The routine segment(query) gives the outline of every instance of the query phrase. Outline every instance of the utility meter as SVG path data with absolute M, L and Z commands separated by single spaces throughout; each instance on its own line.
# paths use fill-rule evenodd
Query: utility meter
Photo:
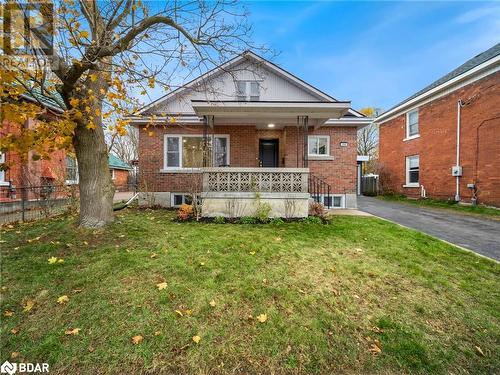
M 462 166 L 453 166 L 452 169 L 452 176 L 457 177 L 463 176 L 462 175 Z

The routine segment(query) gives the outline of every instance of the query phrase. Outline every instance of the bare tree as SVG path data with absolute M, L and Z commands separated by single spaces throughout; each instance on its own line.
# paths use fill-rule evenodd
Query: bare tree
M 109 151 L 114 154 L 123 161 L 130 165 L 133 160 L 137 160 L 138 156 L 138 128 L 129 125 L 126 129 L 128 134 L 119 137 L 116 133 L 107 133 L 108 143 L 109 147 Z
M 64 0 L 44 3 L 36 9 L 46 22 L 48 27 L 30 29 L 29 38 L 21 32 L 21 38 L 30 44 L 31 64 L 10 63 L 8 74 L 2 73 L 6 89 L 0 94 L 4 119 L 18 121 L 27 116 L 27 107 L 15 104 L 22 90 L 38 100 L 40 93 L 65 109 L 64 114 L 52 121 L 39 119 L 47 124 L 38 125 L 36 143 L 29 142 L 14 135 L 7 140 L 0 140 L 0 147 L 21 149 L 25 143 L 37 148 L 40 154 L 56 147 L 73 147 L 78 163 L 80 190 L 80 225 L 87 227 L 99 227 L 113 221 L 112 203 L 114 190 L 108 168 L 108 148 L 105 141 L 105 120 L 115 116 L 115 121 L 107 129 L 119 135 L 126 135 L 127 117 L 138 110 L 138 104 L 129 93 L 133 90 L 146 94 L 153 88 L 159 86 L 168 92 L 176 85 L 179 71 L 187 72 L 187 76 L 204 71 L 247 49 L 257 49 L 250 41 L 250 28 L 247 22 L 246 11 L 235 0 L 193 1 L 168 1 L 144 3 L 140 0 Z M 53 48 L 47 48 L 47 35 L 54 38 Z M 21 3 L 14 3 L 26 13 L 30 10 Z M 14 13 L 4 11 L 7 21 Z M 49 23 L 53 19 L 58 19 L 55 27 Z M 6 36 L 13 37 L 13 29 Z M 25 22 L 31 17 L 25 14 Z M 38 114 L 34 108 L 30 114 Z M 55 146 L 47 146 L 52 140 Z M 71 142 L 63 142 L 64 137 Z

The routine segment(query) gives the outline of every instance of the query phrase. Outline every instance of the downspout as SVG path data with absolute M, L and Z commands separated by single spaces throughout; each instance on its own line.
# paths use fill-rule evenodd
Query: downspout
M 457 103 L 457 123 L 456 136 L 457 134 L 456 141 L 456 162 L 455 166 L 459 167 L 460 163 L 460 141 L 461 119 L 461 109 L 463 105 L 463 104 L 462 100 L 458 100 Z M 455 201 L 459 202 L 460 200 L 460 176 L 456 175 L 456 184 Z

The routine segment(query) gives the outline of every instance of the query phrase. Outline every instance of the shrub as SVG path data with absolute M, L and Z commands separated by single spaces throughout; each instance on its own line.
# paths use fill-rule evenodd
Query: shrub
M 259 203 L 256 210 L 256 216 L 258 220 L 262 223 L 266 223 L 269 222 L 272 209 L 271 205 L 269 203 L 265 203 L 259 202 Z
M 327 215 L 327 211 L 321 203 L 314 201 L 309 204 L 309 216 L 314 216 L 318 217 L 322 219 L 325 219 Z
M 243 216 L 245 217 L 241 217 L 238 222 L 241 224 L 253 224 L 257 223 L 257 219 L 255 217 L 247 216 Z
M 279 218 L 275 218 L 271 219 L 270 223 L 273 225 L 279 225 L 284 224 L 284 220 L 283 219 L 278 217 Z
M 225 217 L 221 216 L 218 216 L 214 218 L 213 221 L 216 224 L 224 224 L 226 222 Z
M 182 204 L 179 209 L 177 215 L 177 219 L 180 221 L 186 221 L 193 217 L 193 206 L 191 205 L 186 204 Z
M 322 224 L 323 222 L 322 218 L 321 218 L 317 216 L 309 216 L 301 220 L 305 223 L 310 224 Z

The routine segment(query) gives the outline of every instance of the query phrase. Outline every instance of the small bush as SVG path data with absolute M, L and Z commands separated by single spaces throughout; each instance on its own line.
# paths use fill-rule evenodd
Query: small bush
M 182 204 L 179 209 L 177 215 L 177 219 L 180 221 L 186 221 L 192 218 L 193 216 L 193 206 L 191 205 L 186 204 Z
M 327 211 L 321 203 L 314 201 L 309 204 L 309 216 L 315 216 L 322 219 L 326 219 L 327 213 Z
M 284 224 L 284 220 L 283 219 L 278 217 L 279 218 L 275 218 L 271 219 L 270 223 L 273 225 L 279 225 Z
M 258 206 L 256 210 L 256 216 L 257 218 L 261 223 L 265 223 L 269 222 L 272 209 L 271 205 L 269 203 L 265 203 L 259 202 Z
M 317 216 L 309 216 L 301 220 L 305 223 L 310 224 L 322 224 L 323 222 L 322 218 L 321 218 Z
M 241 217 L 238 222 L 241 224 L 256 224 L 257 222 L 257 218 L 249 216 L 243 216 L 245 217 Z
M 214 218 L 213 221 L 216 224 L 224 224 L 226 222 L 225 217 L 221 216 L 218 216 Z

